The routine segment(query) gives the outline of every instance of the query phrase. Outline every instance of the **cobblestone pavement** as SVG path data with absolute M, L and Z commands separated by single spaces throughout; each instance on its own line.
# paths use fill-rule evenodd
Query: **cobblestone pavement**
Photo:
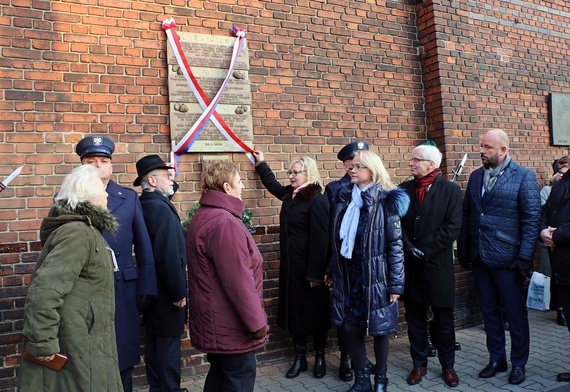
M 445 385 L 441 376 L 441 370 L 437 358 L 430 358 L 427 374 L 420 384 L 413 386 L 407 385 L 406 378 L 412 367 L 407 336 L 401 335 L 391 341 L 388 369 L 389 391 L 443 391 L 447 390 L 462 391 L 543 391 L 570 392 L 570 383 L 561 383 L 556 381 L 556 375 L 560 372 L 570 372 L 570 334 L 567 329 L 556 324 L 556 311 L 542 312 L 529 310 L 531 333 L 530 357 L 526 367 L 526 381 L 519 386 L 509 385 L 508 380 L 509 370 L 490 379 L 478 379 L 477 374 L 488 362 L 488 354 L 486 349 L 484 329 L 480 326 L 457 331 L 456 339 L 461 345 L 461 351 L 457 351 L 455 369 L 460 378 L 460 385 L 455 388 L 450 388 Z M 338 380 L 339 351 L 330 348 L 326 354 L 328 374 L 323 378 L 318 380 L 312 377 L 313 355 L 309 354 L 309 370 L 295 379 L 287 379 L 284 375 L 291 365 L 289 360 L 270 361 L 258 364 L 255 392 L 269 392 L 286 391 L 296 392 L 315 391 L 347 391 L 352 384 Z M 182 385 L 191 392 L 202 391 L 205 375 L 201 375 L 191 379 L 185 379 Z M 373 360 L 372 345 L 369 341 L 368 346 L 369 359 Z M 149 389 L 141 389 L 140 392 L 147 392 Z

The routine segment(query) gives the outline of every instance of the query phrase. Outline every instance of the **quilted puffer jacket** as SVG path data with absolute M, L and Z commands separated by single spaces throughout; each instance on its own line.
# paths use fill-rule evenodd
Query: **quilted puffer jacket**
M 463 219 L 462 226 L 458 240 L 458 251 L 464 253 L 467 262 L 472 262 L 480 257 L 483 263 L 494 268 L 509 268 L 518 260 L 529 262 L 533 260 L 541 225 L 540 208 L 540 191 L 534 172 L 511 161 L 505 169 L 488 195 L 482 195 L 483 177 L 484 171 L 482 167 L 473 172 L 470 176 L 463 204 Z
M 398 302 L 390 303 L 390 294 L 404 294 L 404 254 L 400 219 L 407 211 L 410 201 L 408 195 L 401 189 L 386 191 L 376 185 L 362 193 L 363 207 L 367 209 L 368 220 L 365 225 L 362 236 L 364 240 L 362 256 L 364 268 L 364 293 L 367 310 L 367 334 L 373 336 L 380 336 L 396 332 L 398 316 Z M 343 291 L 343 269 L 340 264 L 340 243 L 339 232 L 342 219 L 350 200 L 353 185 L 349 185 L 341 190 L 335 215 L 333 239 L 335 243 L 332 257 L 333 293 L 333 306 L 331 318 L 333 323 L 338 326 L 342 324 L 344 319 L 344 296 L 349 294 Z

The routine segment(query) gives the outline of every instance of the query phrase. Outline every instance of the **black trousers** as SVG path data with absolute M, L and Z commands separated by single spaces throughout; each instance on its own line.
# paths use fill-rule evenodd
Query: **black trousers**
M 566 320 L 570 320 L 570 286 L 562 285 L 557 285 L 558 294 L 559 296 L 560 304 L 563 308 L 563 312 L 566 319 Z M 569 331 L 570 331 L 570 324 L 569 322 L 567 326 Z
M 149 392 L 176 392 L 180 391 L 181 374 L 181 337 L 171 338 L 159 337 L 147 332 L 145 344 L 145 357 L 147 380 L 149 384 Z
M 210 369 L 207 376 L 204 387 L 204 392 L 252 392 L 254 389 L 256 373 L 256 363 L 254 351 L 240 354 L 207 354 L 207 359 L 210 364 Z
M 433 320 L 429 323 L 430 333 L 433 345 L 437 350 L 439 361 L 443 369 L 450 369 L 454 367 L 455 354 L 454 345 L 455 341 L 454 314 L 452 307 L 436 307 L 432 306 Z M 421 304 L 409 301 L 405 301 L 405 314 L 408 327 L 408 336 L 410 343 L 410 352 L 414 367 L 427 367 L 428 359 L 428 346 L 427 342 L 428 326 L 426 319 L 428 305 Z
M 134 369 L 134 367 L 130 367 L 120 372 L 120 374 L 123 386 L 123 391 L 126 392 L 132 392 L 132 381 Z

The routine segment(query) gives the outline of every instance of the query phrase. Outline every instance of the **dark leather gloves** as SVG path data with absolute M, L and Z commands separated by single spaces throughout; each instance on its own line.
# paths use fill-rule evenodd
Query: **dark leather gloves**
M 533 272 L 534 268 L 533 262 L 525 260 L 519 259 L 515 261 L 511 267 L 511 270 L 518 269 L 520 272 L 522 277 L 525 278 L 530 278 Z
M 269 331 L 269 326 L 265 325 L 267 326 L 265 326 L 257 331 L 253 334 L 253 339 L 256 340 L 260 340 L 264 338 L 267 334 Z
M 467 251 L 462 249 L 462 250 L 457 249 L 457 258 L 459 263 L 462 267 L 465 271 L 466 270 L 470 269 L 470 264 L 468 260 L 467 259 Z
M 145 310 L 150 306 L 153 296 L 147 295 L 138 295 L 137 298 L 137 306 L 138 310 L 142 312 L 143 311 Z
M 419 249 L 415 247 L 410 247 L 407 251 L 408 256 L 417 261 L 420 262 L 420 263 L 425 261 L 425 256 L 424 252 Z

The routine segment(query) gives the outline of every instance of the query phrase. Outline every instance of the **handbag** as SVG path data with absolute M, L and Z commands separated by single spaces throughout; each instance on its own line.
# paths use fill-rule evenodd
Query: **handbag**
M 539 272 L 534 271 L 530 280 L 528 288 L 527 299 L 526 304 L 527 308 L 536 310 L 543 311 L 549 310 L 550 304 L 550 280 L 551 278 Z

